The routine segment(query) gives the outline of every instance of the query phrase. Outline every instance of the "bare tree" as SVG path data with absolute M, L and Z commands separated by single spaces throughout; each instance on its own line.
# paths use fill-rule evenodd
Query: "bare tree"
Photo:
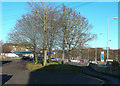
M 40 30 L 37 28 L 41 28 L 35 23 L 34 22 L 32 19 L 32 18 L 36 18 L 36 17 L 29 14 L 26 15 L 24 15 L 23 14 L 22 19 L 19 19 L 13 30 L 9 35 L 9 42 L 12 43 L 20 44 L 18 45 L 23 47 L 24 46 L 26 48 L 30 49 L 34 51 L 34 55 L 35 65 L 37 63 L 36 50 L 37 46 L 40 46 L 40 42 L 41 44 L 40 39 L 42 37 L 38 30 Z
M 54 49 L 56 45 L 57 47 L 56 41 L 58 36 L 56 35 L 58 35 L 58 31 L 60 26 L 59 25 L 59 18 L 60 20 L 59 16 L 60 18 L 59 14 L 59 10 L 57 10 L 57 7 L 52 11 L 51 12 L 49 15 L 50 16 L 49 19 L 49 23 L 48 27 L 49 25 L 48 32 L 48 43 L 49 55 L 48 59 L 49 57 L 49 63 L 51 59 L 51 54 L 53 47 Z
M 54 36 L 53 34 L 55 33 L 55 29 L 56 29 L 54 25 L 53 25 L 57 19 L 54 18 L 56 17 L 52 15 L 56 14 L 54 13 L 57 12 L 55 6 L 50 3 L 46 3 L 40 2 L 42 3 L 28 3 L 32 8 L 32 9 L 31 13 L 39 17 L 39 18 L 41 22 L 40 26 L 41 25 L 42 26 L 44 39 L 43 41 L 44 53 L 44 67 L 46 64 L 47 50 L 49 48 L 47 48 L 49 44 L 48 43 L 49 41 L 50 45 L 50 51 L 51 53 L 52 46 L 51 45 L 53 44 Z M 46 40 L 50 37 L 50 41 L 48 40 Z M 53 21 L 54 19 L 54 22 Z M 49 37 L 48 36 L 49 34 Z
M 0 44 L 0 53 L 2 53 L 2 49 L 3 41 L 1 39 Z
M 11 53 L 9 52 L 13 49 L 10 48 L 8 43 L 7 42 L 3 44 L 2 47 L 2 53 Z
M 76 48 L 80 48 L 80 46 L 82 46 L 87 42 L 93 39 L 94 38 L 94 34 L 93 36 L 89 31 L 92 27 L 92 26 L 88 24 L 88 20 L 84 17 L 81 16 L 80 11 L 78 14 L 75 10 L 65 7 L 67 6 L 62 5 L 62 11 L 63 11 L 61 15 L 62 25 L 62 31 L 61 35 L 62 41 L 63 53 L 62 60 L 64 60 L 64 52 L 66 48 L 69 52 L 69 58 L 70 60 L 70 56 L 71 50 L 72 50 Z
M 39 3 L 31 2 L 32 3 L 28 3 L 31 8 L 29 12 L 25 15 L 22 16 L 22 19 L 18 20 L 18 21 L 13 32 L 11 33 L 10 37 L 10 41 L 15 43 L 19 43 L 21 45 L 29 48 L 33 50 L 34 52 L 34 58 L 36 58 L 35 61 L 37 62 L 36 52 L 36 48 L 43 48 L 44 52 L 44 58 L 43 65 L 45 66 L 46 64 L 47 50 L 49 50 L 49 62 L 50 60 L 52 49 L 58 48 L 62 50 L 62 62 L 64 61 L 65 51 L 68 53 L 69 51 L 69 60 L 70 58 L 71 51 L 82 47 L 85 43 L 93 39 L 94 38 L 94 34 L 93 36 L 89 31 L 91 27 L 92 29 L 91 25 L 88 24 L 88 20 L 84 17 L 81 16 L 81 14 L 74 10 L 66 7 L 65 5 L 62 5 L 62 7 L 60 10 L 54 5 L 50 3 L 42 3 L 44 2 Z

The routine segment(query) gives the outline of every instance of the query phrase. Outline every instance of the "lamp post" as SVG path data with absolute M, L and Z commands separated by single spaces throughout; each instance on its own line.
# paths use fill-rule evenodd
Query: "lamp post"
M 107 35 L 107 62 L 109 58 L 109 19 L 108 17 L 108 22 Z M 116 17 L 112 18 L 116 20 L 118 18 Z

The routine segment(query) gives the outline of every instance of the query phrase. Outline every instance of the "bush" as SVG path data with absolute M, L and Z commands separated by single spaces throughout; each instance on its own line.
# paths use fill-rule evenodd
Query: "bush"
M 119 66 L 119 62 L 115 61 L 113 61 L 111 65 L 114 66 Z

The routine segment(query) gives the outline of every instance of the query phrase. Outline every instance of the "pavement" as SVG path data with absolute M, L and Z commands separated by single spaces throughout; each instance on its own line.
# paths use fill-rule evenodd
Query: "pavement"
M 76 64 L 71 64 L 73 65 L 80 66 L 80 72 L 86 74 L 91 75 L 96 77 L 103 78 L 110 81 L 110 85 L 109 86 L 117 85 L 120 86 L 120 78 L 119 77 L 115 77 L 103 74 L 95 71 L 88 66 L 83 66 Z
M 94 84 L 96 86 L 100 86 L 103 82 L 103 80 L 87 75 L 81 73 L 69 72 L 66 71 L 65 73 L 65 71 L 61 72 L 49 72 L 45 71 L 47 72 L 33 71 L 32 72 L 27 70 L 26 71 L 25 65 L 27 62 L 19 60 L 14 60 L 16 61 L 13 61 L 4 65 L 3 64 L 2 71 L 3 69 L 2 73 L 4 73 L 1 75 L 5 74 L 9 77 L 6 78 L 9 79 L 5 81 L 5 80 L 4 76 L 2 80 L 5 82 L 2 84 L 89 84 L 87 85 L 92 84 L 92 85 Z
M 21 60 L 15 59 L 16 60 L 6 61 L 2 61 L 2 67 L 0 67 L 2 70 L 2 74 L 0 74 L 1 77 L 2 75 L 2 84 L 6 83 L 8 81 L 12 78 L 14 78 L 14 76 L 15 76 L 22 72 L 23 71 L 25 71 L 25 66 L 26 62 L 22 62 Z M 23 74 L 24 75 L 19 75 L 21 76 L 25 75 Z

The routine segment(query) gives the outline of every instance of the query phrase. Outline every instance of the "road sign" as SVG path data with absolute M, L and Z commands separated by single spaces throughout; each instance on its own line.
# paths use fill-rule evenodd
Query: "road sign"
M 104 61 L 104 51 L 102 51 L 101 54 L 101 61 L 105 62 Z

